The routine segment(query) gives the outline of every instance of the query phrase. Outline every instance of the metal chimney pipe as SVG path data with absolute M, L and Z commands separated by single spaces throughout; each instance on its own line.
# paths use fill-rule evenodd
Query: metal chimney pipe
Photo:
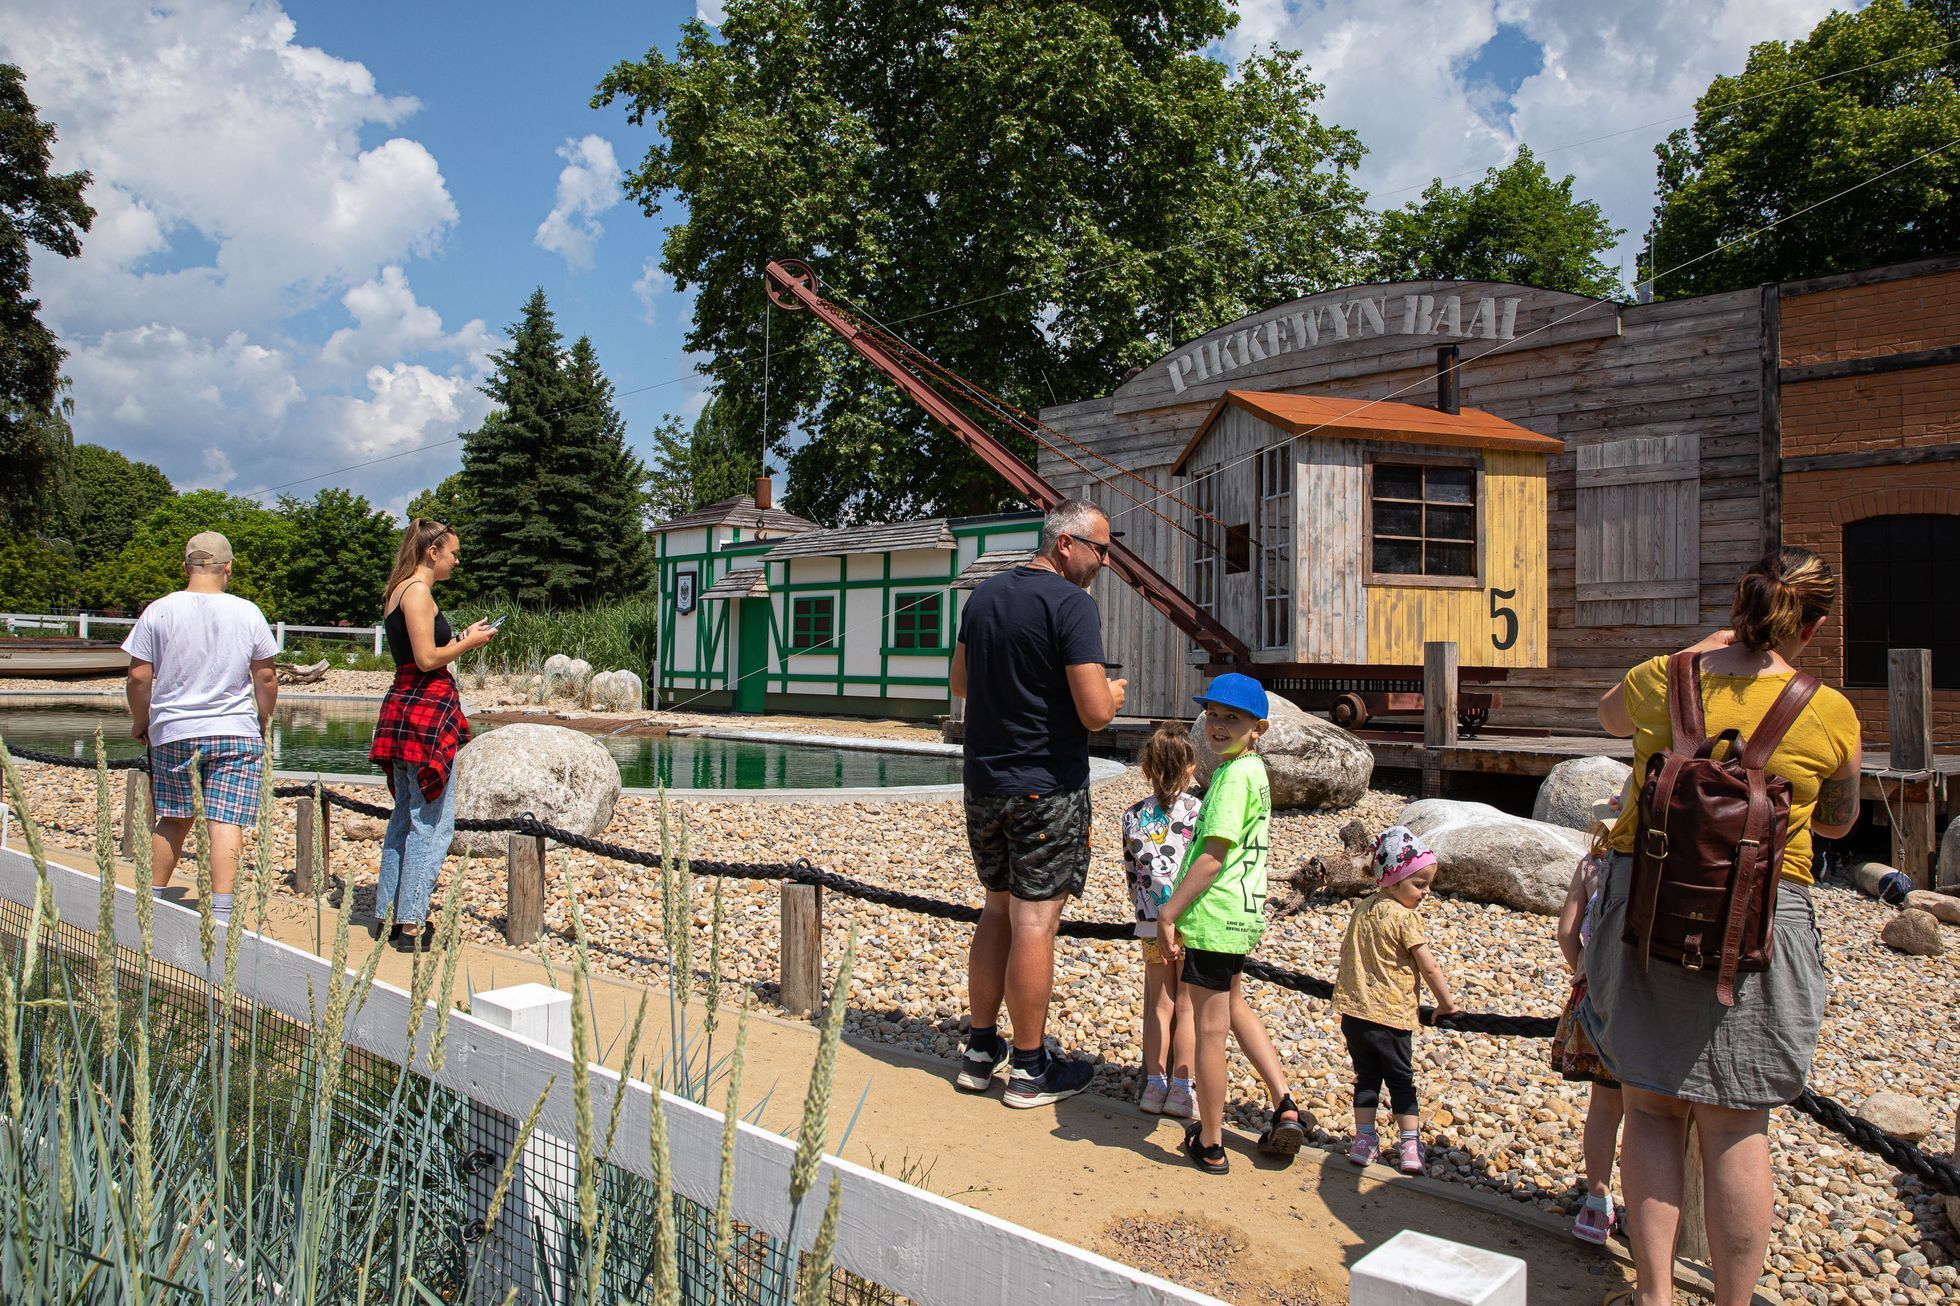
M 1452 344 L 1437 347 L 1437 409 L 1443 413 L 1454 414 L 1460 412 L 1459 384 L 1460 352 L 1459 346 Z
M 754 488 L 754 500 L 757 510 L 769 510 L 773 507 L 772 490 L 772 479 L 767 475 L 760 475 L 755 479 Z

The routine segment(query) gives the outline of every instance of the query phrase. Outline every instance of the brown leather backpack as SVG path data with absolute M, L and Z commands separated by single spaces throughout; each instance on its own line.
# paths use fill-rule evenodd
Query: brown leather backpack
M 1673 739 L 1666 751 L 1651 758 L 1639 800 L 1637 832 L 1624 941 L 1640 950 L 1643 966 L 1653 954 L 1695 970 L 1716 968 L 1718 1002 L 1733 1006 L 1735 973 L 1768 969 L 1773 955 L 1772 924 L 1791 799 L 1790 781 L 1765 773 L 1767 761 L 1820 685 L 1814 677 L 1797 671 L 1746 741 L 1734 728 L 1706 739 L 1698 655 L 1682 651 L 1669 659 L 1667 688 Z M 1715 752 L 1726 742 L 1727 755 L 1718 760 Z

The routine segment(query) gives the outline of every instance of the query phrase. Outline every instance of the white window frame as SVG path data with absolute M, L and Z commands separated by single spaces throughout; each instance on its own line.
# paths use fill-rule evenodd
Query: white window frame
M 1290 650 L 1293 645 L 1293 561 L 1295 468 L 1291 440 L 1263 448 L 1255 458 L 1258 494 L 1259 534 L 1256 554 L 1259 577 L 1261 650 Z

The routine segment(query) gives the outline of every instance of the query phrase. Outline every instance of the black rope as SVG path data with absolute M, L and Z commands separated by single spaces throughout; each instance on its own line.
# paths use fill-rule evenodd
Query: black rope
M 979 909 L 852 879 L 817 867 L 805 857 L 791 862 L 761 863 L 690 861 L 691 872 L 701 876 L 814 885 L 859 901 L 944 920 L 971 923 L 980 919 Z M 1932 1155 L 1848 1111 L 1837 1101 L 1807 1089 L 1790 1105 L 1844 1138 L 1940 1192 L 1960 1197 L 1960 1166 Z M 541 838 L 612 860 L 654 868 L 662 866 L 661 855 L 556 827 L 528 812 L 511 818 L 457 819 L 458 831 L 505 832 Z M 1556 1032 L 1556 1018 L 1461 1011 L 1438 1018 L 1430 1006 L 1420 1008 L 1421 1023 L 1443 1030 L 1528 1038 L 1549 1038 Z M 1243 972 L 1260 981 L 1323 1000 L 1331 999 L 1335 987 L 1326 979 L 1248 958 Z M 1057 930 L 1062 937 L 1112 941 L 1134 936 L 1130 922 L 1065 920 Z M 361 801 L 337 790 L 321 787 L 317 791 L 326 805 L 386 820 L 393 809 Z M 55 766 L 92 769 L 94 762 L 16 748 L 14 757 Z M 313 797 L 314 785 L 290 784 L 273 788 L 275 798 Z M 111 769 L 147 769 L 146 758 L 109 762 Z
M 34 750 L 10 747 L 9 752 L 14 759 L 64 767 L 94 769 L 96 762 L 91 759 L 82 759 Z M 107 767 L 111 770 L 128 770 L 149 771 L 147 755 L 130 758 L 108 760 Z

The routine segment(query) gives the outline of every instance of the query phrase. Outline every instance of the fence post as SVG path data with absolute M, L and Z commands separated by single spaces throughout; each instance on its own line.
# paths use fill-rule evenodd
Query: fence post
M 494 1227 L 485 1234 L 482 1224 L 520 1126 L 517 1119 L 472 1102 L 463 1167 L 468 1178 L 470 1220 L 464 1234 L 476 1280 L 492 1300 L 501 1300 L 514 1288 L 520 1301 L 542 1300 L 541 1268 L 566 1264 L 565 1230 L 571 1226 L 565 1215 L 576 1210 L 578 1183 L 577 1152 L 571 1141 L 536 1131 L 519 1160 Z M 470 1014 L 495 1027 L 563 1052 L 571 1052 L 571 994 L 537 982 L 472 994 Z M 453 1002 L 453 995 L 438 994 L 437 1001 Z
M 295 893 L 312 894 L 316 881 L 313 850 L 314 829 L 317 815 L 315 800 L 310 795 L 300 797 L 296 803 L 296 838 Z M 322 852 L 326 840 L 322 837 Z
M 124 859 L 132 859 L 136 854 L 136 840 L 139 834 L 136 823 L 138 804 L 139 785 L 144 786 L 147 798 L 148 774 L 132 768 L 126 774 L 120 854 Z M 143 828 L 141 835 L 147 838 L 150 831 Z M 144 810 L 152 810 L 154 804 L 145 804 Z
M 1441 756 L 1436 750 L 1456 744 L 1458 737 L 1458 650 L 1455 642 L 1431 642 L 1424 643 L 1423 687 L 1424 707 L 1422 778 L 1422 797 L 1439 797 L 1443 794 L 1444 776 Z
M 383 650 L 384 629 L 383 625 L 378 624 L 373 627 L 373 654 L 379 658 Z
M 529 948 L 541 934 L 544 890 L 544 838 L 513 833 L 508 836 L 507 855 L 507 905 L 506 936 L 508 943 L 521 948 Z
M 1888 702 L 1889 728 L 1889 770 L 1898 773 L 1930 773 L 1934 765 L 1931 705 L 1931 654 L 1929 649 L 1894 649 L 1889 651 Z M 1908 876 L 1916 889 L 1932 888 L 1932 862 L 1936 824 L 1933 788 L 1928 774 L 1917 780 L 1901 780 L 1898 810 L 1892 818 L 1892 864 Z
M 785 1010 L 797 1014 L 817 1011 L 823 1004 L 823 970 L 820 886 L 784 882 L 781 889 L 781 937 L 779 961 L 780 1001 Z
M 276 651 L 284 653 L 286 644 L 286 622 L 280 621 L 275 624 L 275 639 Z
M 89 637 L 89 614 L 81 611 L 78 615 L 78 638 L 85 640 Z

